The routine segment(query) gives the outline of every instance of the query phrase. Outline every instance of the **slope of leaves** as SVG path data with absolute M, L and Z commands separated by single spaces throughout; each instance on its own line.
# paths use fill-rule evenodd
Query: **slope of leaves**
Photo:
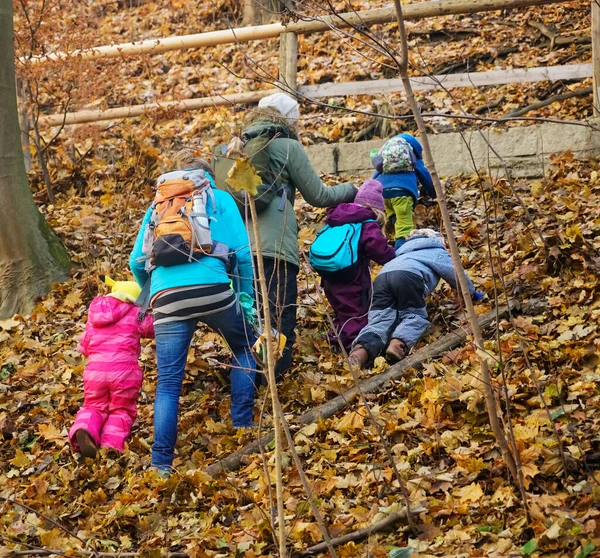
M 534 314 L 500 321 L 497 329 L 486 332 L 487 348 L 498 364 L 493 372 L 498 384 L 504 371 L 514 432 L 525 478 L 531 522 L 527 519 L 518 491 L 510 484 L 487 423 L 475 352 L 470 345 L 458 348 L 369 398 L 408 486 L 411 501 L 427 509 L 417 516 L 418 534 L 399 529 L 340 547 L 340 556 L 386 556 L 392 547 L 411 547 L 414 556 L 520 556 L 523 552 L 540 556 L 587 556 L 600 543 L 598 454 L 599 450 L 600 368 L 598 360 L 600 211 L 600 185 L 596 161 L 576 161 L 567 154 L 557 158 L 546 181 L 520 181 L 512 188 L 505 181 L 471 178 L 454 179 L 447 185 L 464 261 L 476 285 L 490 295 L 543 301 L 546 308 Z M 84 362 L 76 350 L 88 304 L 98 291 L 97 273 L 107 272 L 122 278 L 139 220 L 152 195 L 151 180 L 163 162 L 152 137 L 114 133 L 112 144 L 96 146 L 96 156 L 62 168 L 55 178 L 65 184 L 56 204 L 42 209 L 69 248 L 77 267 L 71 281 L 58 286 L 30 315 L 0 321 L 0 496 L 19 500 L 31 509 L 0 501 L 0 556 L 16 548 L 47 547 L 65 551 L 86 548 L 107 551 L 181 551 L 193 556 L 266 556 L 275 554 L 269 523 L 269 494 L 266 474 L 273 476 L 271 454 L 249 456 L 239 471 L 215 480 L 202 473 L 206 466 L 242 446 L 253 435 L 234 432 L 228 417 L 227 350 L 217 335 L 200 330 L 188 355 L 175 466 L 179 472 L 165 482 L 149 471 L 156 374 L 152 343 L 145 344 L 142 357 L 145 375 L 137 422 L 125 453 L 86 461 L 72 454 L 65 436 L 82 400 L 81 378 Z M 333 537 L 369 525 L 402 507 L 402 498 L 385 454 L 362 406 L 352 405 L 328 420 L 294 430 L 295 442 Z M 340 357 L 326 341 L 326 308 L 313 275 L 301 273 L 299 338 L 295 367 L 281 388 L 281 397 L 291 424 L 298 413 L 319 405 L 353 383 Z M 321 540 L 296 471 L 286 457 L 285 499 L 289 544 L 299 551 Z M 465 323 L 449 289 L 443 286 L 427 301 L 433 324 L 423 345 Z M 322 214 L 299 201 L 296 208 L 301 220 L 300 246 L 306 247 Z M 436 209 L 417 206 L 418 224 L 440 226 Z M 477 307 L 480 313 L 492 308 L 492 301 Z M 380 359 L 369 375 L 385 367 Z M 268 405 L 263 422 L 271 421 Z M 544 237 L 541 241 L 531 219 Z

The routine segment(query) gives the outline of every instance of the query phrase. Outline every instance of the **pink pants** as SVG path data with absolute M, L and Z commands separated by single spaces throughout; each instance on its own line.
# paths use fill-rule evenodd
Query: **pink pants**
M 94 370 L 86 368 L 84 375 L 84 403 L 77 415 L 69 434 L 69 438 L 74 449 L 78 452 L 79 448 L 75 438 L 75 433 L 81 429 L 86 430 L 92 437 L 96 445 L 123 451 L 125 439 L 129 436 L 132 425 L 137 415 L 137 402 L 143 379 L 143 373 L 137 364 L 134 368 L 128 367 L 107 372 Z

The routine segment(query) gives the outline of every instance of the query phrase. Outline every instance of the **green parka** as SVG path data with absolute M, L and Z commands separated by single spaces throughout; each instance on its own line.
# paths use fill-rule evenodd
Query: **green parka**
M 275 138 L 268 145 L 270 161 L 282 182 L 287 185 L 287 201 L 284 210 L 280 210 L 280 198 L 276 197 L 264 211 L 258 215 L 258 219 L 263 255 L 271 258 L 282 259 L 299 267 L 298 226 L 293 204 L 297 190 L 307 202 L 316 207 L 330 207 L 346 202 L 352 202 L 357 190 L 353 184 L 346 183 L 331 187 L 325 186 L 314 170 L 303 147 L 297 140 L 286 138 Z M 245 133 L 260 135 L 261 130 L 273 125 L 271 121 L 259 119 L 246 128 Z M 249 229 L 252 252 L 256 254 L 256 244 L 251 226 Z M 274 123 L 281 125 L 281 120 L 273 118 Z

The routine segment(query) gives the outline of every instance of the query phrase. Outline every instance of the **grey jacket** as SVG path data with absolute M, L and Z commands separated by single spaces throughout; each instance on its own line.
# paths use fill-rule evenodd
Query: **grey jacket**
M 458 280 L 451 256 L 439 241 L 428 237 L 413 237 L 405 242 L 396 252 L 396 258 L 386 264 L 380 272 L 381 274 L 394 271 L 404 270 L 421 276 L 425 287 L 425 296 L 429 295 L 437 286 L 441 278 L 446 281 L 453 289 L 458 289 Z M 465 273 L 469 289 L 469 294 L 473 294 L 476 290 L 471 280 Z

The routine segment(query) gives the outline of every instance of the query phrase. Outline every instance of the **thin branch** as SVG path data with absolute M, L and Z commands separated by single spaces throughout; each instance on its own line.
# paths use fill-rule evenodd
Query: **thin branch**
M 382 520 L 376 523 L 348 534 L 332 539 L 331 542 L 334 546 L 345 544 L 349 542 L 356 542 L 364 539 L 375 533 L 380 532 L 393 527 L 398 523 L 408 518 L 407 508 L 398 512 L 394 512 Z M 301 556 L 311 556 L 322 552 L 326 550 L 324 543 L 320 543 L 307 549 Z M 413 511 L 419 513 L 426 511 L 427 508 L 420 506 L 414 506 Z
M 17 501 L 11 498 L 0 495 L 0 500 L 1 500 L 14 505 L 19 506 L 37 515 L 50 523 L 72 537 L 76 539 L 83 544 L 84 548 L 87 544 L 86 541 L 53 519 L 36 509 L 31 507 L 26 504 Z

